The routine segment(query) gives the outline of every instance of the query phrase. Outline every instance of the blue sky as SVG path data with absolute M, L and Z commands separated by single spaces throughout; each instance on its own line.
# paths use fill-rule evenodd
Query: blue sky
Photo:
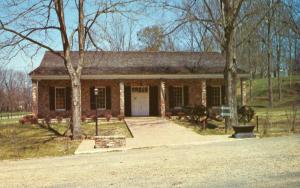
M 138 31 L 147 26 L 156 25 L 167 23 L 172 19 L 172 14 L 161 11 L 162 10 L 158 11 L 154 8 L 149 8 L 141 14 L 134 13 L 129 17 L 135 19 L 134 23 L 133 40 L 137 45 L 137 39 L 136 35 Z M 39 53 L 34 56 L 31 56 L 35 48 L 30 48 L 25 52 L 21 52 L 16 56 L 8 63 L 3 61 L 1 64 L 5 64 L 5 67 L 16 70 L 28 72 L 37 67 L 40 63 L 44 53 L 45 53 L 45 49 L 39 50 Z M 50 32 L 48 39 L 41 39 L 44 37 L 32 35 L 34 38 L 46 44 L 51 46 L 54 50 L 62 50 L 60 35 L 58 32 Z M 65 15 L 68 29 L 69 33 L 77 24 L 77 13 L 73 4 L 67 9 L 65 11 Z M 33 2 L 29 2 L 12 9 L 8 9 L 0 13 L 1 20 L 9 19 L 4 16 L 12 14 L 10 12 L 16 12 L 28 6 Z M 30 20 L 41 20 L 43 16 L 37 17 L 34 15 L 29 15 L 28 18 L 22 18 L 20 22 Z M 109 23 L 112 15 L 102 15 L 100 23 Z M 129 23 L 128 19 L 122 16 L 118 16 L 117 19 L 122 18 L 125 27 L 125 31 L 129 29 L 128 27 Z M 93 4 L 88 4 L 85 9 L 86 13 L 93 11 L 94 7 Z M 58 24 L 55 22 L 56 18 L 54 13 L 52 13 L 52 20 L 54 24 Z M 13 29 L 16 25 L 12 24 L 8 26 Z M 137 7 L 128 7 L 134 9 Z M 4 36 L 0 36 L 0 38 Z

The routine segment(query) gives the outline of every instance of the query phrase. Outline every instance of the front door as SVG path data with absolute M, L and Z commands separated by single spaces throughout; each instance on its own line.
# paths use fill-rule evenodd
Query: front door
M 149 116 L 149 90 L 148 86 L 135 86 L 131 87 L 131 102 L 132 112 L 132 116 Z

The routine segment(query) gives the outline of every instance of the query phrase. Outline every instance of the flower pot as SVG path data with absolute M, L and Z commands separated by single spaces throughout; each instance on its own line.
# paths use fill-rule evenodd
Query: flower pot
M 243 125 L 241 126 L 233 126 L 234 132 L 235 133 L 231 136 L 234 138 L 253 138 L 255 137 L 255 133 L 254 135 L 253 131 L 255 127 L 254 125 Z

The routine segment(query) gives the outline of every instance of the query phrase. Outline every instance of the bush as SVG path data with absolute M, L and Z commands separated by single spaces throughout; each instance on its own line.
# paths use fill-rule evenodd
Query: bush
M 124 115 L 118 115 L 118 120 L 120 121 L 124 120 Z
M 193 121 L 197 123 L 199 123 L 199 122 L 203 117 L 207 118 L 208 114 L 207 108 L 203 105 L 197 105 L 191 110 L 190 114 L 190 118 L 192 122 Z
M 38 123 L 37 117 L 33 115 L 25 115 L 27 116 L 23 116 L 19 121 L 20 124 L 24 125 L 26 123 L 34 124 Z
M 44 117 L 46 118 L 44 119 L 46 124 L 48 124 L 49 125 L 51 121 L 51 116 L 47 116 L 48 117 Z
M 238 110 L 238 118 L 239 122 L 246 124 L 247 123 L 251 122 L 251 121 L 253 118 L 255 114 L 254 110 L 250 107 L 245 105 L 245 106 L 240 107 Z
M 106 117 L 107 122 L 109 122 L 112 116 L 110 112 L 109 112 L 105 114 L 105 119 Z
M 183 112 L 178 112 L 177 115 L 179 120 L 183 119 L 181 118 L 184 117 L 186 114 Z
M 166 118 L 171 119 L 172 113 L 170 112 L 166 112 L 165 114 Z
M 61 123 L 63 119 L 61 116 L 57 116 L 56 119 L 58 123 Z
M 85 122 L 87 117 L 84 115 L 81 116 L 81 121 L 84 122 Z
M 19 118 L 19 123 L 23 125 L 25 124 L 25 121 L 22 117 L 20 120 Z

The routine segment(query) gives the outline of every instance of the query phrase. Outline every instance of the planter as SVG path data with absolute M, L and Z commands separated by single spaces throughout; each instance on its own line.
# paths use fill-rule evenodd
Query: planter
M 253 138 L 255 137 L 255 133 L 254 135 L 253 131 L 255 127 L 254 125 L 245 125 L 243 126 L 233 126 L 234 132 L 235 133 L 231 136 L 234 138 Z

